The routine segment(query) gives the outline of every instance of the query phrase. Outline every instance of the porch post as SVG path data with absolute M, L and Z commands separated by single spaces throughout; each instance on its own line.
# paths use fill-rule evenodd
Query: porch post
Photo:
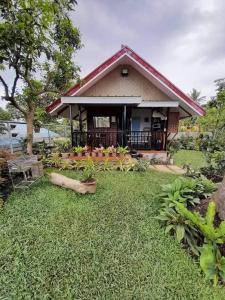
M 127 142 L 126 141 L 126 131 L 127 115 L 127 109 L 126 105 L 124 105 L 123 110 L 123 146 L 126 146 Z
M 70 124 L 71 134 L 71 138 L 72 146 L 74 146 L 73 131 L 73 125 L 72 110 L 72 104 L 70 104 L 69 107 L 69 114 Z
M 167 113 L 166 126 L 165 141 L 164 149 L 162 150 L 167 150 L 167 146 L 168 132 L 168 121 L 170 108 L 167 108 Z
M 81 107 L 79 103 L 78 107 L 79 113 L 79 127 L 81 133 L 82 131 L 82 120 Z

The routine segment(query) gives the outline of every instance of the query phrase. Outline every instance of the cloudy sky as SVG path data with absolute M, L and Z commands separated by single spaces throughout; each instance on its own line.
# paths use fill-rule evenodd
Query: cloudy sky
M 82 40 L 84 47 L 76 54 L 75 59 L 82 69 L 82 76 L 86 75 L 90 71 L 121 48 L 121 44 L 127 45 L 135 51 L 155 67 L 185 92 L 189 92 L 194 87 L 201 91 L 203 95 L 210 96 L 215 94 L 214 80 L 225 76 L 225 19 L 224 15 L 225 7 L 225 0 L 118 0 L 78 0 L 78 5 L 72 16 L 74 24 L 79 27 L 82 35 Z M 3 95 L 3 91 L 0 87 L 0 94 Z

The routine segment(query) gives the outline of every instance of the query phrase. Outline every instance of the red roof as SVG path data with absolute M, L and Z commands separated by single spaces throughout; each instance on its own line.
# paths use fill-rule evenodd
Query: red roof
M 70 96 L 77 92 L 79 89 L 94 78 L 101 72 L 103 71 L 111 65 L 122 56 L 126 53 L 135 61 L 141 65 L 144 69 L 150 73 L 160 81 L 167 87 L 175 93 L 176 93 L 181 100 L 186 103 L 201 115 L 205 115 L 205 111 L 199 104 L 189 97 L 171 82 L 156 69 L 142 58 L 130 48 L 127 46 L 122 46 L 122 48 L 112 56 L 100 65 L 85 77 L 81 80 L 85 83 L 82 86 L 79 82 L 66 92 L 63 96 Z M 56 108 L 61 103 L 61 99 L 57 99 L 57 100 L 50 104 L 46 109 L 47 112 L 50 112 Z

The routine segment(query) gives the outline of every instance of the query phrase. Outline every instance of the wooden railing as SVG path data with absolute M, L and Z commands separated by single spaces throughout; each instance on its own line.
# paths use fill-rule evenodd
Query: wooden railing
M 79 131 L 74 131 L 73 133 L 72 140 L 73 146 L 78 146 L 78 145 L 82 146 L 87 145 L 92 148 L 101 146 L 106 147 L 114 145 L 115 146 L 127 146 L 131 149 L 140 150 L 149 150 L 153 149 L 158 150 L 163 150 L 165 141 L 165 136 L 164 132 L 139 131 L 124 131 L 120 130 L 118 131 L 87 131 L 83 132 Z

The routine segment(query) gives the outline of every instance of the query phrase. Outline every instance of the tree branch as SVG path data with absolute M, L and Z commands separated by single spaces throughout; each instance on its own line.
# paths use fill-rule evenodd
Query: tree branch
M 19 76 L 17 72 L 16 71 L 16 75 L 13 83 L 11 94 L 11 97 L 14 97 L 16 89 L 18 78 L 19 80 Z
M 4 80 L 2 76 L 0 76 L 0 82 L 1 80 L 3 87 L 4 85 L 5 93 L 5 97 L 9 97 L 9 91 L 8 86 Z

